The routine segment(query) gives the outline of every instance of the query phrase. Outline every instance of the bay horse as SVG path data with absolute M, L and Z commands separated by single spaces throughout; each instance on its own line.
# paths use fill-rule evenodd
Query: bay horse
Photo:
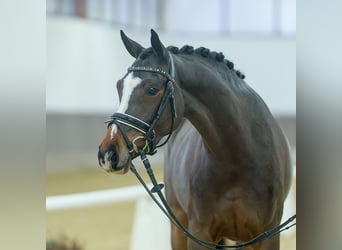
M 179 220 L 192 234 L 201 239 L 217 243 L 224 238 L 237 242 L 245 242 L 281 223 L 284 201 L 290 188 L 291 180 L 291 163 L 287 139 L 263 100 L 244 80 L 245 76 L 241 72 L 234 69 L 234 65 L 221 54 L 202 47 L 195 49 L 189 45 L 179 48 L 173 46 L 165 47 L 154 30 L 151 30 L 151 47 L 145 48 L 128 37 L 121 30 L 121 38 L 127 51 L 136 59 L 125 76 L 116 83 L 120 101 L 119 108 L 109 121 L 105 136 L 99 147 L 98 158 L 100 166 L 107 171 L 122 174 L 128 172 L 132 160 L 142 151 L 148 154 L 154 154 L 158 142 L 168 139 L 165 162 L 165 193 L 167 201 Z M 172 250 L 201 250 L 206 248 L 189 239 L 176 227 L 172 225 L 171 236 Z M 279 234 L 245 248 L 251 250 L 280 250 Z

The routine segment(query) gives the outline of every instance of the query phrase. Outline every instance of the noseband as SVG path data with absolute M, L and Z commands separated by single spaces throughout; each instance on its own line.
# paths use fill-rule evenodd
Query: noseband
M 123 79 L 131 72 L 150 72 L 159 74 L 163 76 L 167 79 L 165 90 L 162 98 L 150 124 L 147 123 L 138 118 L 128 114 L 122 113 L 114 113 L 107 122 L 109 127 L 112 123 L 116 124 L 120 131 L 126 143 L 129 153 L 132 154 L 133 152 L 138 153 L 140 149 L 137 145 L 137 141 L 142 140 L 144 141 L 143 151 L 147 154 L 152 155 L 156 153 L 156 149 L 166 144 L 170 137 L 172 133 L 175 121 L 176 116 L 176 112 L 174 96 L 174 82 L 175 84 L 174 75 L 174 65 L 173 58 L 169 52 L 170 63 L 171 61 L 170 74 L 158 68 L 139 66 L 133 66 L 128 68 L 128 72 L 123 78 Z M 170 102 L 171 112 L 171 124 L 167 139 L 163 143 L 159 145 L 156 144 L 155 128 L 160 117 L 165 107 L 168 100 Z M 142 133 L 143 135 L 137 136 L 131 142 L 128 138 L 124 128 L 122 125 L 125 125 L 134 129 Z

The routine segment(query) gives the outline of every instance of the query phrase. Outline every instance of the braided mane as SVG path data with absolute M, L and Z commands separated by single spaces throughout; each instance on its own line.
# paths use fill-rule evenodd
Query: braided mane
M 183 47 L 179 49 L 178 47 L 172 46 L 167 47 L 167 50 L 171 52 L 173 54 L 187 54 L 189 55 L 194 54 L 201 55 L 202 57 L 214 59 L 215 60 L 226 65 L 229 69 L 234 71 L 239 78 L 244 79 L 245 75 L 241 72 L 239 70 L 235 70 L 234 67 L 234 63 L 226 59 L 222 52 L 219 52 L 211 51 L 207 48 L 203 47 L 201 47 L 194 49 L 193 46 L 188 45 L 184 45 Z M 152 48 L 148 48 L 141 52 L 139 56 L 142 61 L 154 53 L 153 52 Z

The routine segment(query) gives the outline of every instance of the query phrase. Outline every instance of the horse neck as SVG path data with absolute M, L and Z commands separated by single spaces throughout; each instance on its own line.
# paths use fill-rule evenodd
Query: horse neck
M 242 80 L 237 77 L 233 71 L 229 72 L 225 81 L 222 76 L 218 73 L 214 67 L 211 68 L 202 64 L 196 65 L 192 63 L 185 67 L 180 65 L 176 68 L 185 104 L 184 116 L 191 122 L 201 135 L 204 142 L 208 149 L 215 157 L 221 161 L 231 160 L 229 153 L 235 151 L 239 147 L 243 147 L 243 144 L 247 144 L 246 139 L 241 131 L 244 129 L 241 122 L 241 106 L 236 103 L 243 104 L 236 84 Z M 235 150 L 229 150 L 230 147 L 235 147 Z

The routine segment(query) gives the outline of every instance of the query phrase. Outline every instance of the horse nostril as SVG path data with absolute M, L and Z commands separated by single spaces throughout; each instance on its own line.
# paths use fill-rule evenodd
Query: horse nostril
M 118 156 L 116 152 L 114 152 L 111 157 L 111 159 L 112 165 L 116 166 L 118 162 Z
M 118 165 L 119 161 L 119 155 L 114 145 L 111 145 L 104 150 L 101 148 L 101 144 L 98 151 L 98 159 L 99 165 L 107 170 L 116 170 L 114 171 L 120 170 L 117 165 Z
M 112 150 L 108 151 L 107 151 L 105 155 L 105 161 L 106 159 L 109 163 L 110 162 L 112 168 L 116 168 L 116 166 L 118 162 L 118 153 L 117 155 L 116 151 Z
M 105 160 L 103 155 L 99 149 L 98 154 L 98 161 L 100 166 L 102 166 L 102 163 L 104 165 L 105 164 Z

